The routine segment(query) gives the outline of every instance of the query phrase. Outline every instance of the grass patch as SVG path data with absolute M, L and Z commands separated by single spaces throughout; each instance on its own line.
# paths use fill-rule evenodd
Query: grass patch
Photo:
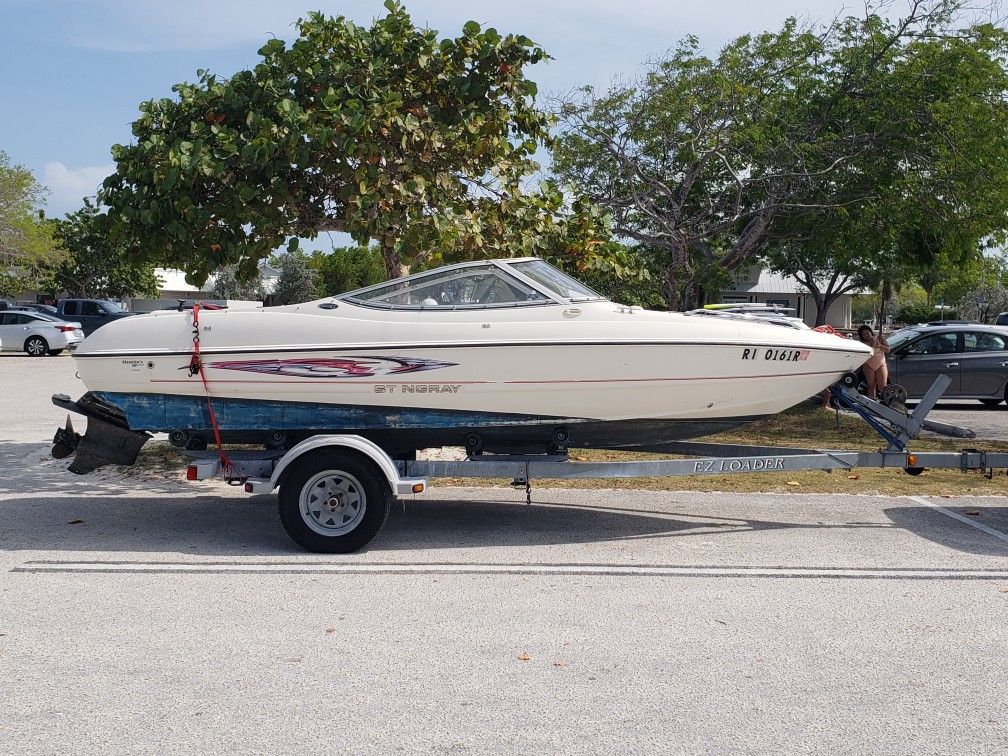
M 619 479 L 533 480 L 533 486 L 546 487 L 635 489 L 681 491 L 720 492 L 838 493 L 904 495 L 1008 495 L 1008 477 L 1003 470 L 995 470 L 994 478 L 988 479 L 981 473 L 963 473 L 956 470 L 928 470 L 918 476 L 911 476 L 898 469 L 859 468 L 851 471 L 802 471 Z M 886 444 L 859 417 L 841 413 L 838 424 L 835 412 L 805 404 L 738 429 L 697 440 L 713 443 L 799 447 L 813 449 L 835 449 L 865 451 L 882 450 Z M 912 451 L 956 451 L 973 446 L 990 452 L 1008 452 L 1008 442 L 953 439 L 928 435 L 910 442 Z M 571 458 L 577 461 L 604 462 L 671 458 L 675 456 L 608 450 L 572 450 Z M 508 480 L 452 479 L 438 481 L 450 485 L 507 485 Z

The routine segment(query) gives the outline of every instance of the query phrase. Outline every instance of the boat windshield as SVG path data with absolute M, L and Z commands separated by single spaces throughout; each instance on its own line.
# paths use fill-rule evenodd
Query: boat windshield
M 388 283 L 348 293 L 342 297 L 353 302 L 380 307 L 411 309 L 470 307 L 499 307 L 550 303 L 549 297 L 489 262 L 485 265 L 445 268 L 396 280 Z
M 445 267 L 346 293 L 340 298 L 355 303 L 377 307 L 403 309 L 466 308 L 492 308 L 554 304 L 570 301 L 600 300 L 604 298 L 576 280 L 540 260 L 526 258 L 515 260 L 499 260 L 482 263 L 467 263 Z
M 580 282 L 541 260 L 528 260 L 508 264 L 521 273 L 562 298 L 574 301 L 581 301 L 603 299 L 603 297 Z

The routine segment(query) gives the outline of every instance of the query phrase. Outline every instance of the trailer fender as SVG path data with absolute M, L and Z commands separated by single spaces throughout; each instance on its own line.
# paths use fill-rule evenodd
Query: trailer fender
M 397 495 L 423 492 L 426 488 L 426 478 L 401 478 L 395 464 L 385 451 L 372 441 L 356 435 L 317 435 L 296 444 L 277 462 L 269 482 L 269 490 L 275 489 L 279 484 L 283 474 L 290 464 L 304 454 L 319 449 L 329 447 L 342 447 L 361 453 L 375 463 L 384 475 L 393 493 Z

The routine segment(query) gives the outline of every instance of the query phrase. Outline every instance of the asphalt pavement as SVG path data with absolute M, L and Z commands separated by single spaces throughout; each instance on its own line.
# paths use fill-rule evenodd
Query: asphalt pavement
M 385 529 L 365 552 L 341 558 L 299 552 L 281 530 L 273 496 L 250 496 L 213 484 L 111 474 L 74 477 L 46 455 L 52 430 L 65 416 L 47 401 L 53 391 L 81 394 L 71 359 L 0 359 L 0 753 L 551 752 L 802 753 L 1003 753 L 1007 748 L 1008 498 L 940 498 L 534 489 L 532 506 L 514 489 L 442 488 L 397 504 Z

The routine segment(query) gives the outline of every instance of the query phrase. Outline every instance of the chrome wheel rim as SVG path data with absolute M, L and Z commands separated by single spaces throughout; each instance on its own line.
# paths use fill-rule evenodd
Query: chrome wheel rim
M 305 524 L 315 532 L 328 537 L 340 536 L 350 532 L 358 526 L 363 518 L 366 510 L 366 497 L 362 485 L 355 477 L 344 471 L 338 470 L 327 470 L 317 474 L 307 481 L 302 488 L 300 496 L 300 513 Z
M 27 352 L 33 356 L 41 356 L 45 350 L 43 343 L 37 339 L 30 339 L 27 345 Z

